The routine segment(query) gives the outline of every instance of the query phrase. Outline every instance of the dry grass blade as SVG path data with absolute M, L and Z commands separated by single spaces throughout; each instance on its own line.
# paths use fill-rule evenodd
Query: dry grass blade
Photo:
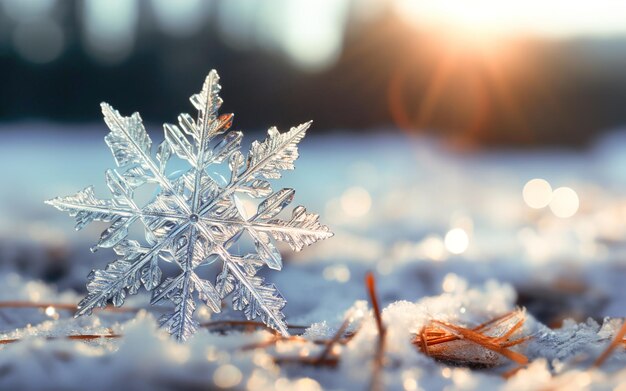
M 326 345 L 325 349 L 324 349 L 316 360 L 319 364 L 327 360 L 329 355 L 331 354 L 334 347 L 337 342 L 341 339 L 345 332 L 350 322 L 349 317 L 344 320 L 342 324 L 333 337 Z
M 268 326 L 264 323 L 256 321 L 240 320 L 219 320 L 217 321 L 213 321 L 201 323 L 201 327 L 209 328 L 228 327 L 230 332 L 235 327 L 243 327 L 247 331 L 253 331 L 260 328 L 271 332 L 278 335 L 278 332 Z M 290 329 L 305 329 L 309 326 L 296 325 L 288 325 L 287 327 Z
M 323 340 L 312 340 L 297 336 L 283 337 L 279 335 L 275 335 L 267 341 L 245 346 L 240 349 L 244 350 L 248 350 L 260 348 L 266 348 L 279 342 L 298 343 L 312 343 L 316 345 L 323 345 L 325 346 L 321 353 L 316 357 L 278 357 L 273 360 L 277 363 L 295 363 L 303 365 L 334 367 L 339 363 L 339 357 L 333 351 L 334 346 L 338 344 L 346 344 L 355 334 L 351 333 L 347 335 L 346 330 L 350 323 L 350 317 L 347 317 L 331 339 Z
M 366 276 L 366 285 L 368 294 L 373 308 L 378 330 L 381 337 L 385 331 L 382 321 L 382 317 L 375 289 L 375 280 L 374 276 L 372 272 L 368 272 Z
M 500 355 L 520 365 L 528 364 L 528 358 L 521 353 L 509 349 L 528 340 L 530 336 L 514 338 L 521 330 L 525 321 L 525 313 L 521 310 L 515 310 L 470 329 L 445 322 L 434 320 L 423 328 L 414 340 L 414 344 L 425 354 L 438 360 L 464 366 L 475 367 L 488 367 L 498 365 L 500 361 Z
M 350 316 L 347 316 L 343 323 L 331 339 L 327 340 L 318 340 L 312 341 L 296 336 L 285 338 L 276 335 L 266 341 L 251 345 L 245 346 L 241 349 L 246 350 L 260 348 L 265 348 L 273 345 L 280 341 L 291 342 L 289 343 L 302 342 L 326 345 L 319 356 L 311 358 L 309 357 L 278 357 L 273 360 L 279 364 L 295 364 L 316 366 L 335 367 L 339 361 L 339 356 L 333 353 L 334 347 L 338 344 L 345 344 L 351 340 L 357 333 L 345 333 L 350 323 Z M 383 365 L 385 334 L 386 330 L 383 324 L 380 308 L 375 288 L 375 281 L 372 273 L 368 273 L 365 280 L 366 284 L 367 292 L 371 302 L 379 334 L 374 361 L 374 365 L 370 389 L 375 390 L 381 390 L 380 375 Z
M 505 379 L 509 379 L 517 374 L 518 372 L 526 367 L 525 365 L 519 365 L 501 374 L 501 377 Z
M 252 321 L 226 320 L 203 323 L 202 326 L 207 328 L 223 326 L 237 327 L 241 326 L 249 328 L 268 328 L 264 323 Z M 25 304 L 14 306 L 18 308 L 46 308 L 50 306 L 57 308 L 71 310 L 75 309 L 75 306 L 70 304 L 60 305 L 57 303 L 36 303 L 38 304 L 27 302 L 0 302 L 0 308 L 3 304 L 7 307 L 14 307 L 12 303 Z M 122 334 L 85 334 L 83 335 L 75 335 L 52 337 L 45 337 L 46 340 L 68 339 L 73 340 L 91 340 L 101 338 L 121 338 Z M 21 341 L 21 338 L 8 339 L 0 340 L 0 345 L 13 343 Z M 122 312 L 128 312 L 134 309 L 125 308 L 105 307 Z M 299 329 L 303 329 L 307 326 L 291 325 L 290 328 Z M 288 339 L 302 339 L 301 337 L 293 336 Z M 279 339 L 273 339 L 274 344 Z
M 594 363 L 594 367 L 598 367 L 602 365 L 611 354 L 616 347 L 621 344 L 626 344 L 626 319 L 624 319 L 623 323 L 620 329 L 616 334 L 613 340 L 603 353 L 598 357 Z
M 45 340 L 57 340 L 61 339 L 76 340 L 83 340 L 81 341 L 100 339 L 100 338 L 111 339 L 116 339 L 122 336 L 119 334 L 86 334 L 82 335 L 75 335 L 52 337 L 45 337 Z M 12 339 L 8 339 L 0 340 L 0 345 L 13 343 L 21 341 L 23 339 L 17 338 Z
M 382 386 L 380 376 L 384 362 L 384 353 L 386 329 L 383 324 L 382 320 L 382 316 L 375 288 L 375 279 L 372 272 L 368 272 L 366 276 L 366 284 L 368 293 L 373 309 L 379 335 L 375 357 L 370 389 L 375 391 L 382 390 Z
M 31 308 L 44 309 L 51 307 L 61 310 L 65 310 L 75 312 L 77 309 L 77 305 L 68 303 L 37 302 L 23 301 L 2 301 L 0 304 L 0 308 Z M 134 308 L 130 307 L 126 308 L 110 306 L 103 308 L 97 308 L 93 311 L 104 311 L 125 313 L 128 312 L 138 312 L 143 308 Z
M 328 367 L 335 368 L 339 362 L 339 357 L 326 357 L 322 359 L 318 358 L 302 357 L 278 357 L 273 360 L 277 364 L 291 364 L 308 365 L 318 367 Z

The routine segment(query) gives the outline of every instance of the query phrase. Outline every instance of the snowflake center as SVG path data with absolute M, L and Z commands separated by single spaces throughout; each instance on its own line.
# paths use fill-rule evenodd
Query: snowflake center
M 188 218 L 191 223 L 194 224 L 198 222 L 199 218 L 200 217 L 196 214 L 191 214 Z

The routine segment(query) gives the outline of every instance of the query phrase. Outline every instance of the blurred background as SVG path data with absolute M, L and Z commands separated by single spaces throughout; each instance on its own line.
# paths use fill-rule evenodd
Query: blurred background
M 140 111 L 145 121 L 159 124 L 188 108 L 188 96 L 197 89 L 209 68 L 219 69 L 224 86 L 225 110 L 237 113 L 236 125 L 246 129 L 263 129 L 274 123 L 282 127 L 313 118 L 316 122 L 314 133 L 340 129 L 358 133 L 397 128 L 410 133 L 433 133 L 466 147 L 489 146 L 525 147 L 543 145 L 583 147 L 603 132 L 626 124 L 626 4 L 618 1 L 573 2 L 564 0 L 511 2 L 488 0 L 236 0 L 220 1 L 184 0 L 0 0 L 0 123 L 43 121 L 54 123 L 92 123 L 100 120 L 98 103 L 105 99 L 123 112 Z
M 72 194 L 93 183 L 99 197 L 108 198 L 102 173 L 114 165 L 103 139 L 107 132 L 98 103 L 106 100 L 124 115 L 139 111 L 155 144 L 162 139 L 162 123 L 175 121 L 179 112 L 195 114 L 188 98 L 199 90 L 208 71 L 215 67 L 221 76 L 223 112 L 235 112 L 234 129 L 245 131 L 244 151 L 273 124 L 283 130 L 313 118 L 314 124 L 300 148 L 297 171 L 287 173 L 279 185 L 298 189 L 296 202 L 319 214 L 337 235 L 294 258 L 285 251 L 286 266 L 296 258 L 302 263 L 268 275 L 294 303 L 286 314 L 304 322 L 324 320 L 314 314 L 341 313 L 351 301 L 363 298 L 362 275 L 367 268 L 386 276 L 380 291 L 385 302 L 447 292 L 454 287 L 496 279 L 514 284 L 520 302 L 547 324 L 557 324 L 563 317 L 623 316 L 626 267 L 626 136 L 618 132 L 626 123 L 626 2 L 615 1 L 377 0 L 63 0 L 0 0 L 0 166 L 4 171 L 0 194 L 0 277 L 16 272 L 25 278 L 39 278 L 58 287 L 84 290 L 86 274 L 114 258 L 111 251 L 88 252 L 105 226 L 95 224 L 76 234 L 71 219 L 43 203 L 45 199 Z

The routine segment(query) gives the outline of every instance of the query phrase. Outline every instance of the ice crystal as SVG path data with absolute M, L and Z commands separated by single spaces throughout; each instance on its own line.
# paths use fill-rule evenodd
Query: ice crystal
M 272 240 L 285 242 L 295 251 L 333 234 L 319 222 L 319 215 L 307 212 L 303 206 L 296 207 L 288 220 L 277 217 L 292 201 L 295 193 L 293 189 L 286 188 L 273 192 L 269 180 L 281 178 L 281 170 L 292 170 L 298 155 L 297 145 L 303 138 L 311 122 L 299 125 L 282 134 L 273 126 L 263 142 L 254 141 L 246 158 L 240 149 L 243 134 L 238 131 L 230 131 L 233 114 L 217 115 L 221 103 L 218 72 L 211 70 L 200 92 L 189 99 L 198 112 L 197 121 L 188 114 L 178 116 L 178 125 L 164 124 L 165 140 L 157 147 L 156 158 L 152 157 L 152 142 L 137 112 L 126 118 L 106 103 L 101 104 L 104 119 L 110 130 L 105 139 L 113 154 L 117 167 L 106 171 L 106 182 L 113 199 L 98 199 L 91 186 L 71 196 L 52 199 L 48 203 L 76 218 L 76 228 L 81 229 L 94 220 L 110 223 L 94 248 L 112 248 L 119 257 L 103 270 L 94 270 L 89 274 L 88 294 L 78 305 L 77 316 L 88 314 L 96 307 L 105 307 L 109 301 L 121 307 L 127 294 L 135 294 L 142 285 L 152 293 L 152 305 L 170 300 L 174 305 L 174 312 L 161 317 L 161 324 L 177 339 L 183 341 L 190 337 L 199 326 L 193 315 L 196 308 L 196 297 L 214 312 L 220 312 L 222 299 L 231 293 L 233 308 L 244 312 L 247 319 L 258 318 L 284 335 L 288 333 L 282 309 L 286 302 L 273 284 L 268 284 L 256 273 L 265 264 L 276 271 L 282 268 L 281 256 Z M 237 197 L 242 194 L 262 200 L 253 216 L 245 217 Z M 228 249 L 239 242 L 245 232 L 254 243 L 256 252 L 236 255 Z M 144 205 L 140 205 L 135 194 L 136 189 L 151 184 L 156 186 L 156 195 Z M 202 268 L 217 260 L 223 262 L 214 284 L 201 275 Z M 188 169 L 178 175 L 167 174 L 168 163 L 173 155 L 185 161 Z M 134 223 L 142 223 L 145 233 L 145 242 L 129 239 L 129 230 Z M 225 166 L 227 162 L 230 179 L 222 181 L 207 170 L 212 166 Z M 172 262 L 178 266 L 176 276 L 163 278 L 162 262 Z

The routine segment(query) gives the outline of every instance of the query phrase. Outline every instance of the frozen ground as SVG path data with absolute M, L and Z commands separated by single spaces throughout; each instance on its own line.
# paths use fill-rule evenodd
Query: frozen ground
M 390 137 L 310 136 L 303 141 L 296 171 L 288 173 L 279 184 L 297 189 L 296 201 L 319 213 L 337 235 L 287 259 L 283 271 L 265 273 L 289 301 L 285 310 L 289 324 L 311 326 L 303 335 L 310 340 L 331 338 L 346 317 L 352 320 L 348 329 L 357 333 L 348 343 L 335 349 L 340 361 L 335 369 L 274 362 L 274 358 L 317 357 L 324 347 L 305 341 L 275 344 L 263 349 L 241 350 L 272 338 L 267 331 L 245 332 L 239 329 L 223 333 L 203 329 L 185 346 L 173 342 L 155 328 L 159 310 L 148 307 L 145 295 L 134 296 L 127 306 L 149 310 L 135 313 L 100 312 L 88 318 L 72 319 L 70 311 L 59 309 L 0 308 L 0 340 L 21 339 L 0 348 L 0 389 L 204 389 L 208 387 L 264 389 L 366 389 L 370 386 L 378 334 L 368 306 L 363 278 L 367 270 L 374 270 L 386 327 L 385 367 L 380 379 L 386 389 L 410 390 L 469 389 L 587 389 L 610 390 L 626 385 L 626 352 L 622 344 L 600 369 L 589 369 L 620 327 L 626 309 L 626 136 L 615 134 L 584 153 L 562 151 L 457 153 L 431 140 Z M 113 254 L 88 252 L 102 228 L 94 226 L 76 233 L 68 216 L 42 204 L 45 199 L 72 193 L 89 184 L 104 191 L 103 173 L 112 161 L 103 140 L 104 125 L 54 137 L 43 126 L 17 126 L 1 131 L 0 164 L 6 168 L 0 195 L 0 300 L 77 304 L 89 270 L 102 267 Z M 501 356 L 495 369 L 470 369 L 437 362 L 421 353 L 410 341 L 433 319 L 471 327 L 516 308 L 525 305 L 528 316 L 519 336 L 532 335 L 530 342 L 514 347 L 532 362 L 505 381 L 502 374 L 516 366 Z M 530 209 L 521 196 L 526 181 L 538 177 L 548 180 L 553 188 L 566 186 L 576 191 L 581 204 L 572 218 L 557 218 L 550 208 Z M 123 338 L 87 341 L 49 340 L 41 337 L 120 333 Z M 199 311 L 200 321 L 239 319 L 239 314 L 227 310 L 209 319 L 209 311 Z

